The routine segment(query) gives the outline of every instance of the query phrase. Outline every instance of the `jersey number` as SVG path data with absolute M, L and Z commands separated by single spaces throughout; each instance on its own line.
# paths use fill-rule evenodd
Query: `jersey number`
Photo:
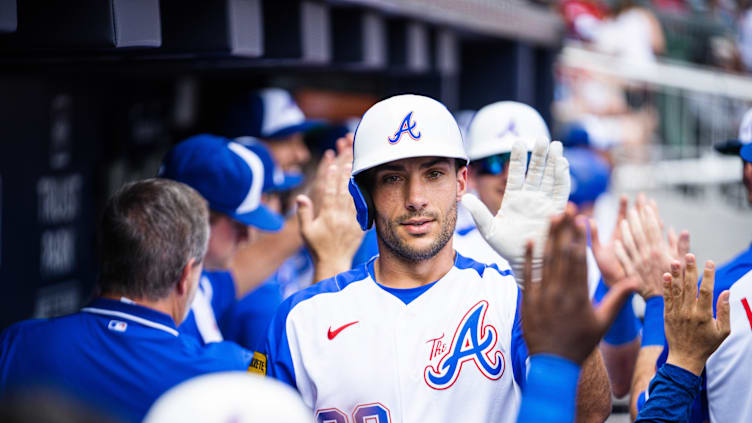
M 391 423 L 390 412 L 386 407 L 379 403 L 371 403 L 357 406 L 352 414 L 352 421 L 355 423 Z M 317 411 L 315 420 L 319 423 L 349 423 L 348 415 L 336 408 L 330 408 Z

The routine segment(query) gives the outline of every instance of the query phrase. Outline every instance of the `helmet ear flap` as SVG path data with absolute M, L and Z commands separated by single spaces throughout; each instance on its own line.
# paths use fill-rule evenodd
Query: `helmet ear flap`
M 371 197 L 367 190 L 362 190 L 358 185 L 354 177 L 351 176 L 348 186 L 348 190 L 353 198 L 357 214 L 356 218 L 362 229 L 365 231 L 372 227 L 374 218 L 372 213 L 373 205 Z

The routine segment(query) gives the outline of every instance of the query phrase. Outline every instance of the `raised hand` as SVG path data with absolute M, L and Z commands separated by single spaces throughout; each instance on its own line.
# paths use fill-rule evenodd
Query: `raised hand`
M 522 285 L 521 276 L 524 268 L 526 241 L 533 240 L 535 245 L 532 257 L 532 271 L 534 280 L 539 280 L 543 261 L 543 250 L 551 217 L 560 214 L 564 211 L 570 191 L 569 163 L 562 155 L 562 144 L 557 141 L 552 142 L 549 148 L 547 140 L 539 140 L 535 145 L 529 169 L 526 178 L 525 173 L 527 158 L 525 143 L 521 141 L 516 142 L 512 150 L 507 185 L 500 209 L 496 216 L 492 215 L 484 204 L 472 194 L 463 195 L 462 203 L 471 213 L 479 231 L 487 242 L 503 257 L 509 261 L 516 276 L 518 284 Z
M 532 282 L 533 248 L 530 242 L 526 247 L 526 264 L 524 272 L 523 315 L 523 333 L 531 355 L 544 353 L 558 355 L 580 364 L 589 356 L 608 328 L 631 291 L 636 287 L 634 279 L 624 278 L 612 287 L 597 309 L 593 308 L 588 295 L 586 256 L 586 229 L 575 224 L 575 208 L 571 205 L 563 215 L 552 218 L 544 253 L 542 279 L 539 283 Z
M 688 253 L 685 257 L 686 266 L 683 271 L 680 261 L 674 261 L 671 265 L 671 272 L 663 275 L 665 311 L 665 330 L 669 348 L 667 363 L 681 367 L 699 376 L 707 360 L 730 333 L 730 317 L 729 292 L 725 291 L 720 294 L 717 301 L 717 319 L 713 318 L 712 298 L 713 300 L 715 270 L 713 261 L 706 261 L 702 282 L 698 294 L 697 289 L 698 274 L 695 257 Z
M 626 276 L 623 267 L 616 254 L 615 247 L 617 241 L 621 241 L 621 226 L 620 222 L 626 218 L 628 201 L 626 196 L 622 195 L 619 201 L 619 208 L 616 221 L 613 229 L 611 238 L 605 245 L 600 242 L 599 234 L 597 225 L 595 219 L 590 219 L 589 223 L 591 234 L 591 243 L 593 254 L 602 276 L 604 282 L 607 286 L 611 286 L 619 281 Z
M 313 257 L 315 270 L 314 281 L 325 279 L 350 268 L 352 259 L 362 240 L 364 233 L 357 222 L 355 208 L 347 187 L 352 168 L 352 134 L 337 140 L 337 149 L 340 153 L 335 157 L 333 152 L 328 151 L 322 160 L 323 165 L 319 167 L 312 194 L 317 200 L 316 205 L 307 195 L 299 195 L 296 199 L 298 207 L 298 216 L 301 234 Z

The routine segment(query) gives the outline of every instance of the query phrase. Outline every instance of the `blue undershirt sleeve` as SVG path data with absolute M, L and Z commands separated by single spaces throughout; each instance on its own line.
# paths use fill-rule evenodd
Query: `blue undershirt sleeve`
M 543 354 L 536 354 L 530 358 L 530 370 L 528 374 L 517 423 L 568 423 L 574 421 L 575 413 L 575 404 L 577 385 L 580 372 L 580 366 L 573 362 L 558 356 Z
M 700 389 L 700 377 L 696 376 L 690 372 L 677 366 L 664 364 L 650 383 L 648 399 L 640 411 L 635 422 L 687 422 L 690 416 L 692 404 Z
M 661 346 L 665 345 L 664 314 L 664 300 L 662 296 L 654 296 L 646 300 L 642 342 L 642 346 Z
M 632 305 L 633 293 L 625 302 L 608 331 L 605 335 L 603 340 L 607 343 L 615 346 L 622 345 L 632 342 L 639 334 L 640 330 L 640 323 L 635 314 Z M 597 304 L 603 299 L 609 289 L 605 284 L 602 277 L 600 278 L 592 301 Z

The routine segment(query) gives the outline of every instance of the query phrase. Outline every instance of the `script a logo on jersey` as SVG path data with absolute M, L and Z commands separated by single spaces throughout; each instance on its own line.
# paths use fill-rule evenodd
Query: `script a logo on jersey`
M 436 368 L 429 365 L 424 369 L 424 378 L 429 387 L 438 390 L 446 389 L 452 386 L 458 378 L 464 363 L 473 362 L 479 371 L 487 378 L 491 380 L 499 380 L 503 374 L 505 367 L 504 357 L 499 348 L 494 351 L 498 339 L 496 329 L 490 325 L 484 325 L 485 316 L 489 303 L 483 300 L 473 306 L 464 316 L 453 336 L 449 351 L 441 358 Z
M 399 142 L 403 134 L 408 134 L 412 139 L 417 140 L 421 139 L 421 134 L 416 128 L 417 122 L 411 122 L 412 114 L 413 112 L 411 111 L 404 117 L 399 127 L 392 137 L 388 137 L 389 144 L 395 144 Z

